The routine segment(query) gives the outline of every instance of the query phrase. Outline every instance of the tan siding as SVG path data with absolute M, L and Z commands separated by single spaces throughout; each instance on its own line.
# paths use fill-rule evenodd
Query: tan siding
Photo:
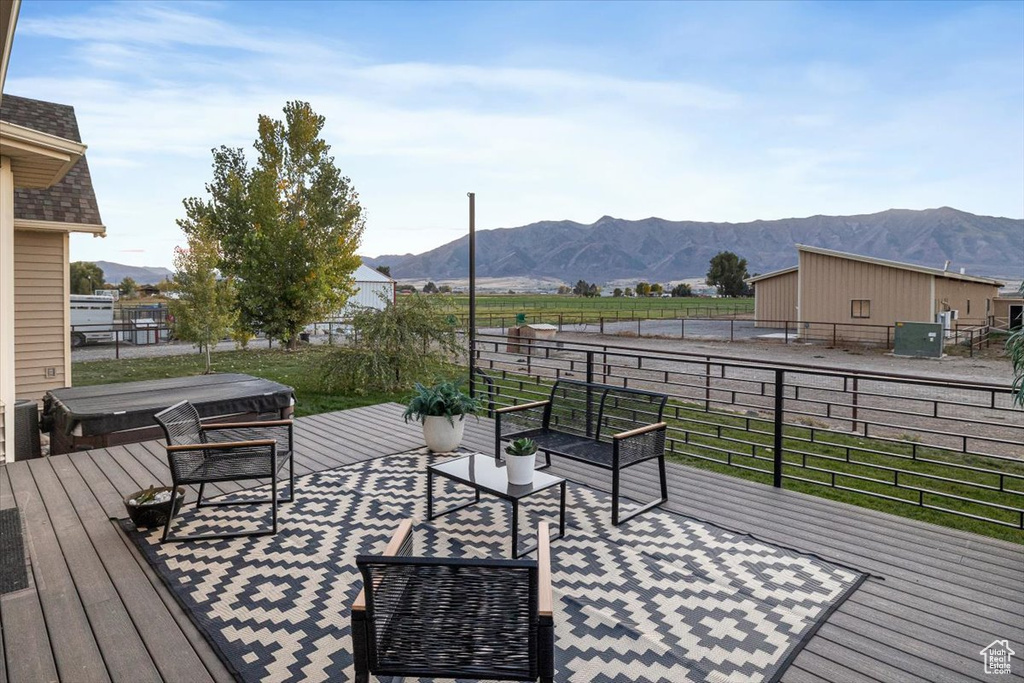
M 800 251 L 800 318 L 804 321 L 866 325 L 892 325 L 897 321 L 932 321 L 931 287 L 933 276 L 922 273 L 835 257 Z M 885 341 L 885 329 L 839 327 L 835 335 L 841 339 Z M 870 318 L 853 318 L 851 308 L 852 300 L 866 300 L 870 302 Z M 831 326 L 813 330 L 816 335 L 831 335 Z
M 1000 329 L 1008 329 L 1010 310 L 1010 306 L 1020 306 L 1024 305 L 1024 298 L 1016 297 L 1001 297 L 993 300 L 992 307 L 992 325 Z
M 797 321 L 797 295 L 798 273 L 796 271 L 759 281 L 755 285 L 755 320 L 767 322 L 757 322 L 757 327 L 782 327 L 785 321 Z
M 936 277 L 934 312 L 940 312 L 950 310 L 955 310 L 959 312 L 957 323 L 961 326 L 981 325 L 987 323 L 986 310 L 986 300 L 995 299 L 998 295 L 998 286 L 963 281 L 940 277 Z M 968 301 L 970 301 L 970 311 L 968 311 Z
M 15 231 L 14 240 L 15 272 L 15 371 L 16 393 L 18 398 L 41 398 L 47 390 L 68 385 L 67 366 L 69 355 L 66 321 L 68 302 L 66 293 L 67 281 L 67 233 Z M 46 377 L 47 368 L 54 368 L 54 377 Z

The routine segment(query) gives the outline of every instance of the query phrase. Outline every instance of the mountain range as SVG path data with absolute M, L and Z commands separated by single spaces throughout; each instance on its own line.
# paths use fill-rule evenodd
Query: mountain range
M 151 267 L 133 266 L 104 261 L 97 261 L 93 263 L 103 271 L 105 281 L 112 284 L 120 283 L 125 277 L 129 277 L 138 284 L 156 284 L 166 279 L 173 277 L 173 271 L 163 267 Z
M 477 276 L 482 277 L 552 277 L 571 282 L 582 279 L 599 283 L 633 277 L 662 282 L 706 275 L 710 258 L 725 249 L 747 259 L 749 273 L 763 273 L 797 264 L 796 243 L 940 268 L 949 260 L 953 269 L 965 268 L 967 273 L 1017 279 L 1024 278 L 1024 220 L 976 215 L 947 207 L 923 210 L 894 209 L 872 214 L 849 216 L 819 216 L 735 223 L 672 221 L 654 217 L 641 220 L 628 220 L 605 216 L 590 225 L 569 221 L 543 221 L 519 227 L 477 231 L 476 240 Z M 468 235 L 421 254 L 389 255 L 362 259 L 369 267 L 389 266 L 395 279 L 456 279 L 468 276 Z

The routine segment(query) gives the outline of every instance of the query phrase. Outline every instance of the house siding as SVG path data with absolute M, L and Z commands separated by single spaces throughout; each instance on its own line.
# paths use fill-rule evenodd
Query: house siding
M 852 325 L 878 325 L 891 326 L 898 321 L 933 321 L 932 306 L 932 287 L 934 276 L 913 271 L 803 251 L 799 255 L 800 320 L 827 323 L 841 323 L 850 327 L 838 326 L 834 333 L 836 338 L 849 341 L 882 342 L 886 340 L 886 330 L 880 328 L 856 327 Z M 852 300 L 870 300 L 870 318 L 854 318 L 851 309 Z M 833 335 L 832 326 L 813 325 L 801 331 L 811 336 L 822 338 Z
M 797 304 L 798 279 L 798 272 L 795 271 L 755 282 L 755 327 L 775 328 L 784 326 L 784 321 L 796 321 L 798 317 Z
M 15 391 L 18 398 L 41 399 L 47 390 L 70 385 L 70 357 L 68 331 L 68 233 L 15 231 L 14 238 L 15 269 L 14 274 Z M 53 368 L 53 377 L 48 377 L 46 371 Z

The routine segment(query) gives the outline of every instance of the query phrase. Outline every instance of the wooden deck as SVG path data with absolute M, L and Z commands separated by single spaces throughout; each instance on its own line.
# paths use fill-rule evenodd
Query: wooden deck
M 995 639 L 1008 639 L 1016 652 L 1013 675 L 1000 680 L 1024 680 L 1024 547 L 677 465 L 670 465 L 670 509 L 882 576 L 868 581 L 828 619 L 784 675 L 784 681 L 985 681 L 979 650 Z M 31 562 L 31 588 L 0 596 L 0 683 L 118 681 L 229 681 L 233 679 L 113 519 L 123 515 L 122 497 L 134 490 L 169 478 L 161 447 L 152 442 L 53 457 L 0 467 L 0 508 L 21 507 Z M 297 474 L 309 473 L 421 446 L 418 424 L 404 425 L 396 403 L 303 418 L 295 426 Z M 606 474 L 556 461 L 555 472 L 579 481 L 607 489 Z M 465 445 L 485 450 L 493 443 L 490 421 L 468 422 Z M 653 474 L 638 467 L 626 479 L 626 488 L 653 485 Z

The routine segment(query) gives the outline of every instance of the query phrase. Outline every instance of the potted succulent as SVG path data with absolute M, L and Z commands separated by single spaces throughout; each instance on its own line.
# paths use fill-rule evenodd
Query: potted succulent
M 428 448 L 434 452 L 450 452 L 458 448 L 463 436 L 466 415 L 475 414 L 479 408 L 479 402 L 461 391 L 459 382 L 443 381 L 429 387 L 417 383 L 413 394 L 408 401 L 404 416 L 406 423 L 410 418 L 422 421 L 425 441 Z
M 537 445 L 531 438 L 521 438 L 513 441 L 506 447 L 505 452 L 507 467 L 507 474 L 509 483 L 515 485 L 527 485 L 533 482 Z
M 170 515 L 178 513 L 184 501 L 185 491 L 184 487 L 178 487 L 176 492 L 170 487 L 156 487 L 152 485 L 147 489 L 135 492 L 124 499 L 124 503 L 129 516 L 133 523 L 139 528 L 153 528 L 163 526 Z

